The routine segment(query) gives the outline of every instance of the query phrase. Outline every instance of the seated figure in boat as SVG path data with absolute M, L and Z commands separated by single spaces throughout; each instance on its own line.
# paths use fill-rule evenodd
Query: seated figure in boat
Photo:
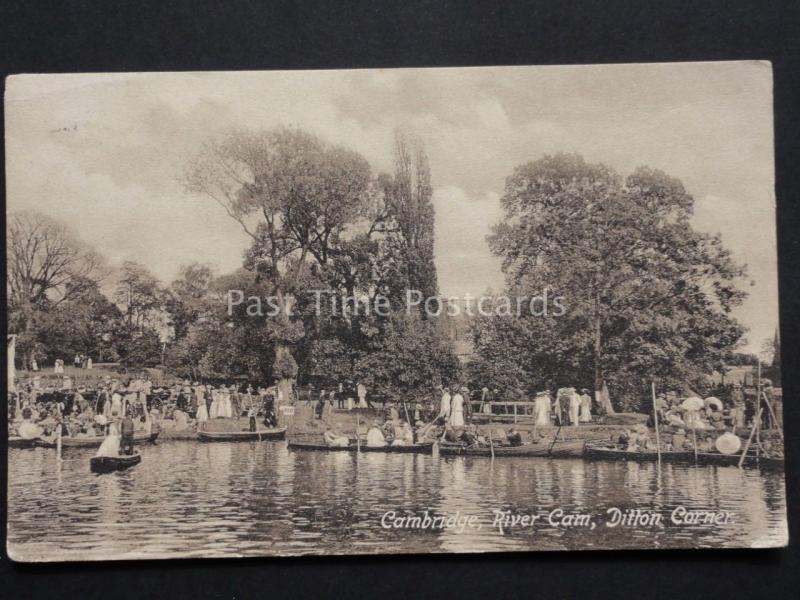
M 414 444 L 414 435 L 413 431 L 407 422 L 403 421 L 399 426 L 395 427 L 395 438 L 391 445 L 394 446 L 409 446 Z
M 330 447 L 347 447 L 349 444 L 349 439 L 345 436 L 343 436 L 337 433 L 329 426 L 328 426 L 323 434 L 323 438 L 326 445 Z
M 506 436 L 506 440 L 509 446 L 518 446 L 522 445 L 522 438 L 521 434 L 512 427 L 507 431 Z
M 387 445 L 386 439 L 378 421 L 374 421 L 372 426 L 367 433 L 367 447 L 383 447 Z
M 459 438 L 468 446 L 471 447 L 476 447 L 487 446 L 488 444 L 486 439 L 478 434 L 476 426 L 471 424 L 467 426 Z

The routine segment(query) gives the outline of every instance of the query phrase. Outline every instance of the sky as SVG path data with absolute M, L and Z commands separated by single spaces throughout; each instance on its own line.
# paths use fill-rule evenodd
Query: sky
M 557 152 L 578 152 L 589 162 L 604 162 L 624 176 L 643 164 L 680 178 L 695 201 L 694 227 L 721 236 L 737 260 L 748 265 L 747 300 L 734 314 L 749 330 L 744 351 L 759 352 L 764 339 L 773 336 L 778 321 L 771 66 L 765 62 L 721 62 L 624 65 L 322 71 L 21 75 L 7 79 L 5 99 L 7 210 L 33 209 L 59 219 L 117 266 L 127 259 L 142 263 L 166 283 L 173 279 L 181 265 L 194 260 L 211 264 L 219 274 L 239 268 L 248 239 L 213 201 L 184 191 L 182 170 L 204 142 L 235 128 L 261 129 L 281 125 L 297 126 L 361 153 L 377 172 L 392 172 L 392 133 L 399 127 L 422 138 L 430 159 L 436 216 L 436 266 L 443 296 L 475 295 L 504 287 L 499 259 L 491 255 L 484 237 L 501 217 L 500 203 L 505 179 L 517 165 Z

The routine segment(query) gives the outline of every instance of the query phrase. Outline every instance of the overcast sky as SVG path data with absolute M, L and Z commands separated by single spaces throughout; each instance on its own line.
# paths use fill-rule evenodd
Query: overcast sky
M 248 239 L 214 202 L 183 192 L 181 170 L 203 141 L 234 127 L 261 128 L 282 124 L 299 126 L 364 154 L 376 172 L 390 172 L 393 129 L 406 128 L 423 138 L 430 158 L 436 213 L 436 258 L 441 292 L 446 295 L 476 294 L 503 287 L 498 260 L 490 254 L 485 239 L 491 224 L 499 220 L 504 179 L 516 165 L 557 151 L 578 152 L 589 161 L 606 163 L 625 175 L 642 164 L 661 169 L 682 180 L 696 201 L 694 224 L 700 230 L 720 233 L 739 261 L 749 264 L 748 299 L 735 315 L 749 328 L 747 350 L 756 351 L 777 326 L 777 275 L 775 231 L 771 69 L 767 63 L 731 63 L 340 71 L 55 75 L 16 76 L 6 81 L 6 161 L 9 211 L 31 207 L 66 222 L 82 239 L 99 249 L 114 266 L 128 259 L 143 263 L 167 283 L 181 264 L 192 261 L 208 262 L 220 273 L 239 267 Z

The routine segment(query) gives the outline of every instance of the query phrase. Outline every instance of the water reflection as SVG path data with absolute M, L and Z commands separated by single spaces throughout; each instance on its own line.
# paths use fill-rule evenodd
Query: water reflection
M 783 476 L 729 467 L 694 467 L 647 464 L 518 458 L 492 461 L 482 458 L 411 455 L 295 452 L 282 443 L 214 444 L 169 442 L 142 448 L 143 464 L 129 471 L 99 477 L 88 472 L 89 451 L 69 450 L 59 466 L 51 449 L 9 450 L 9 547 L 15 558 L 55 560 L 185 556 L 214 556 L 410 552 L 450 552 L 627 547 L 714 547 L 782 544 L 787 538 Z M 418 529 L 382 528 L 381 517 L 389 510 L 401 515 L 476 515 L 479 527 Z M 665 515 L 663 528 L 606 528 L 606 509 L 652 509 Z M 679 505 L 692 509 L 733 511 L 734 522 L 717 526 L 697 524 L 671 525 L 668 513 Z M 566 514 L 594 514 L 595 528 L 550 526 L 545 515 L 558 507 Z M 533 527 L 494 527 L 495 511 L 541 515 Z

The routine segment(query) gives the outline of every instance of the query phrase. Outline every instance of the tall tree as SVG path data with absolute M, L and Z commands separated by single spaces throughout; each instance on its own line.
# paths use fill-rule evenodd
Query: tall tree
M 76 238 L 63 224 L 36 212 L 20 211 L 9 215 L 7 229 L 7 291 L 9 314 L 9 329 L 21 335 L 18 342 L 26 364 L 30 364 L 34 349 L 34 332 L 37 320 L 48 310 L 80 294 L 101 277 L 101 261 L 97 254 Z
M 209 265 L 193 262 L 180 267 L 178 277 L 171 283 L 166 300 L 167 304 L 166 309 L 170 316 L 170 322 L 173 328 L 175 339 L 181 339 L 187 334 L 189 328 L 202 314 L 207 308 L 207 298 L 213 278 L 213 271 Z
M 158 280 L 141 264 L 131 261 L 124 261 L 114 294 L 114 299 L 122 313 L 122 325 L 116 333 L 116 344 L 122 363 L 126 365 L 144 365 L 153 366 L 161 360 L 161 342 L 165 335 L 166 327 L 165 296 Z
M 276 297 L 281 308 L 272 331 L 276 348 L 273 369 L 284 398 L 289 397 L 291 380 L 296 374 L 296 364 L 290 349 L 298 340 L 298 328 L 292 327 L 290 311 L 291 296 L 297 292 L 297 284 L 311 260 L 320 265 L 327 264 L 341 239 L 364 213 L 370 181 L 370 168 L 364 157 L 344 148 L 330 145 L 307 133 L 294 129 L 278 128 L 259 132 L 239 131 L 207 144 L 187 170 L 187 183 L 190 191 L 202 194 L 218 203 L 252 240 L 248 265 L 269 283 L 271 295 Z
M 429 162 L 421 140 L 398 131 L 395 135 L 394 157 L 395 167 L 393 177 L 383 179 L 386 208 L 392 217 L 399 235 L 394 238 L 400 246 L 409 289 L 420 291 L 425 298 L 437 296 L 438 291 L 437 277 L 434 261 L 434 225 L 435 213 L 432 201 L 432 189 Z
M 580 156 L 559 154 L 517 167 L 507 181 L 503 199 L 504 221 L 496 225 L 488 241 L 493 251 L 502 258 L 511 296 L 532 296 L 546 289 L 564 299 L 567 314 L 549 319 L 570 356 L 592 370 L 595 391 L 600 391 L 605 380 L 616 394 L 632 399 L 641 392 L 642 380 L 654 376 L 666 384 L 695 377 L 716 367 L 739 340 L 744 330 L 729 314 L 745 295 L 737 286 L 745 271 L 722 245 L 720 237 L 695 231 L 690 224 L 693 200 L 678 180 L 643 166 L 625 180 L 604 165 L 586 163 Z

